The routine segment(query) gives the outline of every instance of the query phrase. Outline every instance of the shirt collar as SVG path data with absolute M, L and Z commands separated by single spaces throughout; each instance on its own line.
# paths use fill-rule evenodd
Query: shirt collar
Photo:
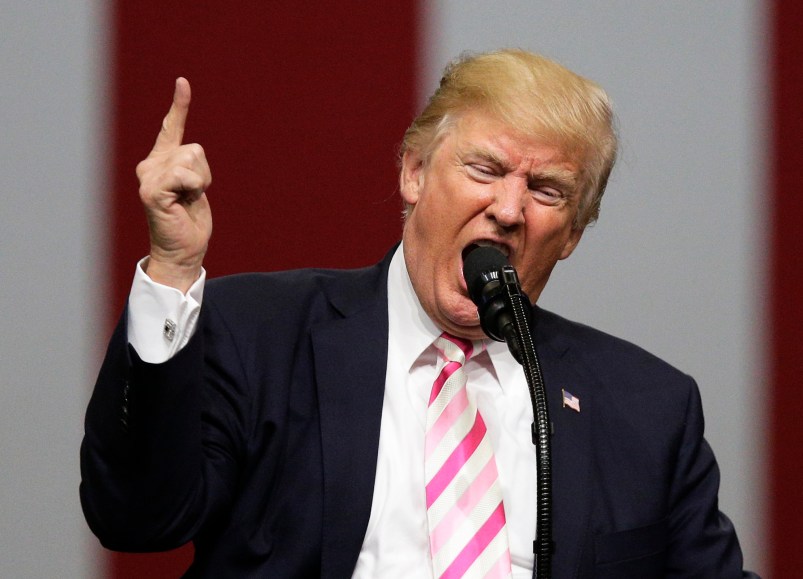
M 404 259 L 403 243 L 398 247 L 391 260 L 388 276 L 389 355 L 396 357 L 408 371 L 419 358 L 429 347 L 441 332 L 425 313 L 413 288 Z

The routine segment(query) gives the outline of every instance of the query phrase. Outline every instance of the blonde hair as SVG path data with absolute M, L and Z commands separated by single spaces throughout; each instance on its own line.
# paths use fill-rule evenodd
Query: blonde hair
M 483 110 L 525 134 L 560 145 L 581 167 L 580 183 L 581 193 L 575 227 L 582 228 L 597 219 L 603 194 L 616 158 L 617 144 L 612 107 L 607 93 L 595 83 L 542 56 L 518 49 L 507 49 L 483 54 L 464 54 L 446 67 L 439 86 L 423 111 L 413 122 L 404 135 L 401 152 L 418 151 L 426 160 L 460 114 L 469 110 Z

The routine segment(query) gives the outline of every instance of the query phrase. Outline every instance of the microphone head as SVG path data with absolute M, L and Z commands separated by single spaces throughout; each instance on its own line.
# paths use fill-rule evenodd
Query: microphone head
M 476 246 L 464 256 L 463 274 L 466 281 L 470 297 L 474 303 L 479 305 L 483 300 L 482 296 L 483 290 L 490 281 L 499 280 L 499 273 L 504 266 L 509 265 L 507 257 L 496 248 L 488 246 Z

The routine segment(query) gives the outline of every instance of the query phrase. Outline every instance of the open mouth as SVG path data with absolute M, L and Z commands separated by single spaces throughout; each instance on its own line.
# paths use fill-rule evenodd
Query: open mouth
M 482 248 L 490 248 L 500 253 L 504 256 L 501 260 L 504 263 L 509 264 L 508 259 L 510 252 L 510 248 L 504 244 L 486 239 L 482 239 L 469 244 L 465 247 L 461 253 L 462 262 L 461 263 L 461 288 L 465 293 L 466 297 L 474 301 L 471 297 L 471 291 L 468 287 L 465 268 L 467 257 L 475 250 Z M 484 263 L 488 260 L 489 254 L 492 255 L 496 252 L 490 252 L 483 254 L 481 253 L 476 256 L 471 268 L 472 270 L 476 270 L 477 264 L 476 258 L 480 258 L 480 263 Z M 471 276 L 480 272 L 472 271 Z M 496 264 L 496 258 L 492 259 Z
M 462 260 L 465 261 L 466 257 L 475 249 L 479 247 L 491 247 L 498 250 L 504 255 L 509 258 L 510 254 L 510 248 L 504 244 L 485 239 L 486 240 L 478 240 L 466 246 L 461 253 Z
M 461 258 L 464 263 L 466 261 L 465 260 L 469 254 L 470 253 L 475 249 L 479 247 L 479 245 L 475 243 L 471 243 L 473 244 L 470 244 L 464 248 L 461 254 Z

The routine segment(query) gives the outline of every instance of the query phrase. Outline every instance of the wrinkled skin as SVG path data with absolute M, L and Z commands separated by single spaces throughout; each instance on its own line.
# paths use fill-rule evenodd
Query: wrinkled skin
M 573 226 L 578 206 L 580 164 L 558 147 L 523 134 L 483 112 L 463 113 L 445 134 L 427 160 L 419 151 L 407 151 L 403 158 L 400 186 L 402 198 L 410 207 L 403 231 L 405 259 L 412 283 L 424 310 L 440 328 L 458 336 L 474 339 L 483 337 L 475 306 L 469 298 L 462 272 L 462 259 L 467 248 L 477 243 L 494 245 L 505 252 L 518 273 L 522 288 L 533 302 L 537 300 L 558 260 L 567 258 L 578 244 L 584 230 Z
M 203 148 L 197 144 L 183 144 L 183 138 L 191 97 L 190 84 L 185 78 L 178 78 L 176 82 L 172 104 L 164 119 L 153 148 L 148 157 L 138 164 L 136 172 L 140 183 L 139 194 L 147 215 L 151 246 L 146 271 L 154 281 L 186 292 L 199 275 L 212 231 L 212 218 L 206 192 L 211 184 L 211 172 Z

